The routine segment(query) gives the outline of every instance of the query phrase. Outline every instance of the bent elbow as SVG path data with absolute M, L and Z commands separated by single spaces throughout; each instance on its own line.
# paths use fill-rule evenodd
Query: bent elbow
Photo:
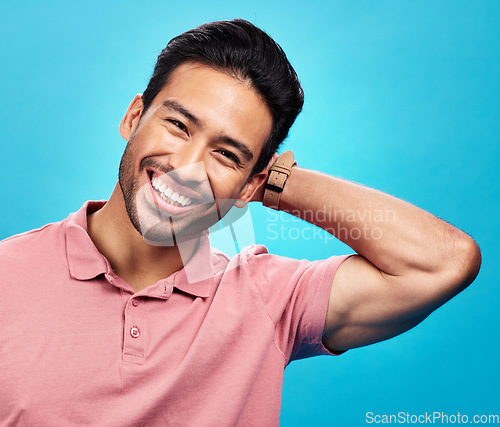
M 469 235 L 465 234 L 456 240 L 454 254 L 455 261 L 454 266 L 454 281 L 463 289 L 472 283 L 477 276 L 479 272 L 481 264 L 481 252 L 479 247 L 475 241 Z
M 476 242 L 469 236 L 462 232 L 460 236 L 456 236 L 447 254 L 446 259 L 440 262 L 441 267 L 434 279 L 429 281 L 429 295 L 428 300 L 433 310 L 440 306 L 453 297 L 461 292 L 471 284 L 478 274 L 481 264 L 481 252 Z
M 470 284 L 477 276 L 479 272 L 482 260 L 481 253 L 480 249 L 477 243 L 469 236 L 467 236 L 465 247 L 465 251 L 464 261 L 467 267 L 466 272 L 467 270 L 466 281 Z

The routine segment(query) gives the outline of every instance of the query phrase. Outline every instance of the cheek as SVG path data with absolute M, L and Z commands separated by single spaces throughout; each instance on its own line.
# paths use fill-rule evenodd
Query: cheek
M 138 128 L 137 136 L 139 140 L 135 147 L 141 150 L 141 152 L 153 153 L 160 152 L 171 152 L 180 148 L 180 140 L 174 136 L 162 125 L 150 126 L 148 125 L 143 127 Z
M 216 199 L 237 199 L 244 184 L 246 175 L 244 175 L 242 171 L 237 171 L 231 168 L 223 167 L 219 163 L 218 167 L 211 167 L 211 165 L 206 166 L 207 170 L 207 176 L 211 187 Z

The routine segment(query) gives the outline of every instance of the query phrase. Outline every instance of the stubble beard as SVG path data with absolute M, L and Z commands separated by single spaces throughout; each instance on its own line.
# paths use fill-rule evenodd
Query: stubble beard
M 135 201 L 135 196 L 137 192 L 138 183 L 137 182 L 133 175 L 133 152 L 134 150 L 132 146 L 133 140 L 133 136 L 129 139 L 121 159 L 119 169 L 119 184 L 123 197 L 127 214 L 131 223 L 138 233 L 142 235 L 139 218 Z
M 134 145 L 134 135 L 132 135 L 127 144 L 121 159 L 119 169 L 119 183 L 123 198 L 128 218 L 135 229 L 144 239 L 149 244 L 156 246 L 175 246 L 183 240 L 191 240 L 198 237 L 215 222 L 220 221 L 220 213 L 218 207 L 214 213 L 215 217 L 211 223 L 205 225 L 203 215 L 200 210 L 204 207 L 198 208 L 198 212 L 193 214 L 202 216 L 188 227 L 184 226 L 179 228 L 179 223 L 172 217 L 162 217 L 160 213 L 161 220 L 154 225 L 145 228 L 143 223 L 141 227 L 141 220 L 138 208 L 138 195 L 140 192 L 140 185 L 138 180 L 134 175 L 134 159 L 136 156 Z M 194 230 L 194 234 L 189 232 Z

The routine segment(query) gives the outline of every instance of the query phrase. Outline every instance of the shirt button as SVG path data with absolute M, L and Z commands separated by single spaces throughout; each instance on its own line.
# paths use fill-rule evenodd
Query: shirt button
M 132 305 L 135 307 L 137 307 L 139 303 L 138 299 L 137 298 L 133 298 L 132 301 Z
M 130 329 L 130 335 L 134 338 L 138 338 L 140 334 L 140 331 L 138 327 L 135 326 Z

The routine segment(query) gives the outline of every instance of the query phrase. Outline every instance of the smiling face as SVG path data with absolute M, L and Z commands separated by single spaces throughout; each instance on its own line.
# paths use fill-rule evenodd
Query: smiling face
M 169 245 L 198 235 L 226 214 L 232 205 L 243 207 L 266 177 L 265 172 L 249 176 L 271 131 L 272 117 L 266 104 L 251 85 L 225 73 L 199 63 L 185 63 L 176 68 L 165 85 L 144 114 L 141 96 L 137 96 L 131 104 L 120 125 L 120 133 L 128 142 L 120 164 L 119 182 L 128 215 L 133 225 L 150 243 L 158 245 Z

